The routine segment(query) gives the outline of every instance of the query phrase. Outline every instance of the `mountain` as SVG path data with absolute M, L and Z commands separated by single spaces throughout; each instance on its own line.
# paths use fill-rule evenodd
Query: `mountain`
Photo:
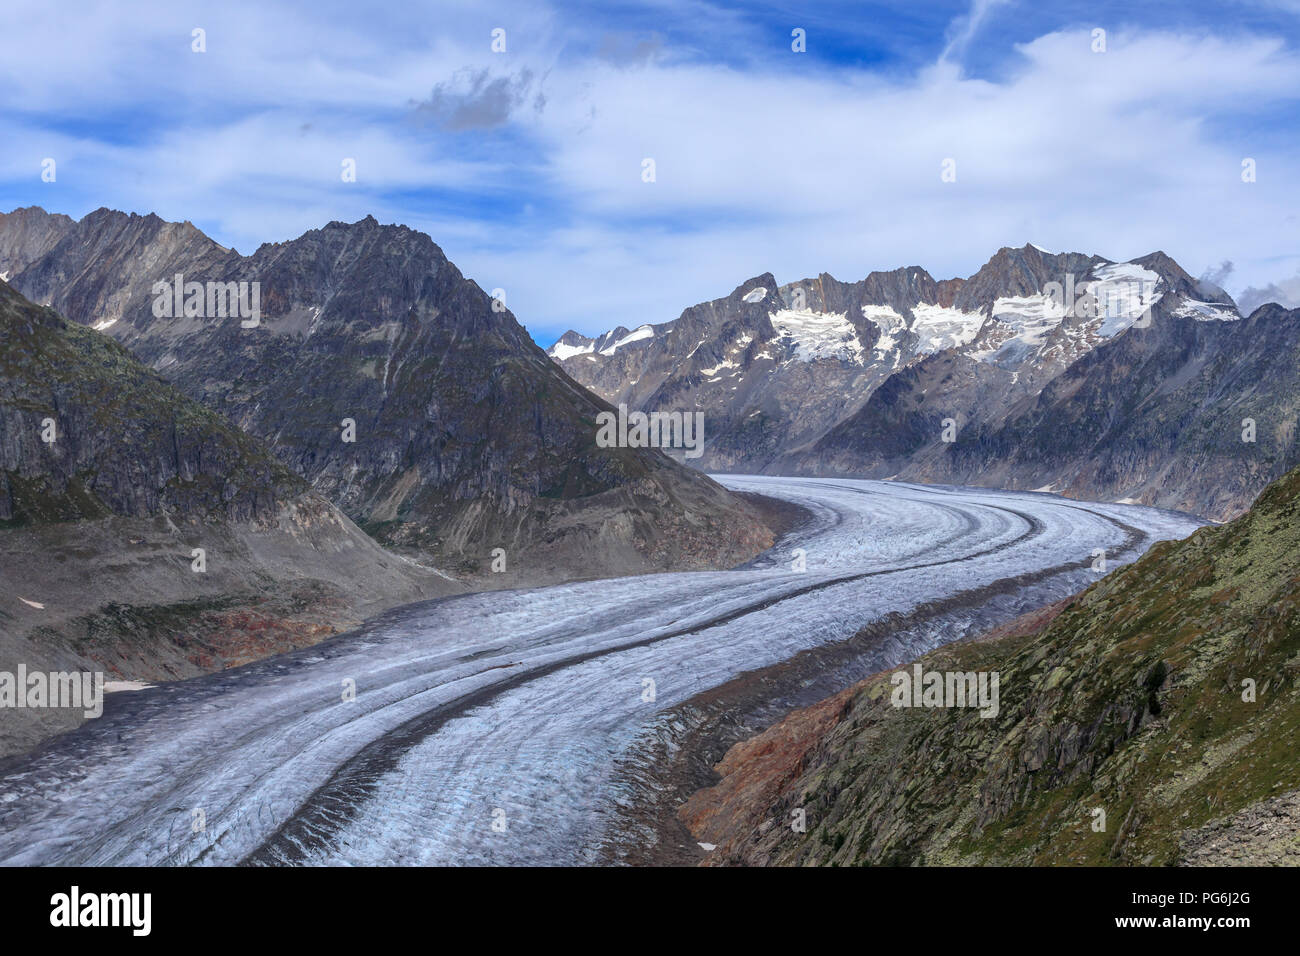
M 190 676 L 321 640 L 391 605 L 465 590 L 444 575 L 386 552 L 250 437 L 157 376 L 111 339 L 28 301 L 0 281 L 0 581 L 0 669 L 105 671 L 110 679 L 153 680 Z M 0 751 L 16 749 L 78 717 L 59 709 L 6 713 Z
M 709 862 L 755 864 L 990 864 L 1183 865 L 1300 863 L 1300 759 L 1295 748 L 1300 722 L 1297 664 L 1300 653 L 1300 469 L 1269 486 L 1246 513 L 1225 526 L 1202 529 L 1183 541 L 1159 543 L 1139 561 L 1102 579 L 1083 593 L 972 642 L 949 645 L 891 673 L 876 675 L 732 748 L 718 766 L 719 784 L 692 796 L 680 811 L 698 840 L 716 845 Z M 917 674 L 985 674 L 999 676 L 997 708 L 906 706 L 900 688 Z M 803 809 L 805 833 L 786 825 Z
M 779 288 L 770 272 L 746 281 L 725 298 L 688 308 L 673 322 L 616 330 L 592 341 L 569 332 L 548 353 L 577 380 L 607 400 L 641 409 L 704 409 L 708 439 L 699 468 L 756 471 L 771 465 L 785 450 L 815 440 L 844 415 L 844 401 L 868 394 L 897 367 L 942 344 L 950 329 L 950 310 L 923 302 L 942 298 L 938 285 L 922 270 L 913 268 L 886 274 L 874 273 L 861 283 L 844 284 L 827 275 Z M 916 323 L 916 332 L 866 317 L 886 309 L 898 322 Z
M 512 585 L 669 568 L 713 568 L 746 560 L 773 540 L 752 506 L 654 449 L 598 446 L 596 417 L 609 409 L 550 362 L 509 312 L 458 271 L 428 236 L 403 226 L 334 222 L 288 242 L 264 245 L 247 257 L 220 246 L 192 225 L 101 209 L 62 229 L 56 242 L 29 243 L 34 258 L 15 265 L 11 283 L 29 297 L 108 334 L 189 395 L 268 443 L 276 456 L 378 540 L 466 576 Z M 244 282 L 246 310 L 235 316 L 229 305 Z M 505 574 L 490 571 L 498 547 L 504 555 Z M 21 211 L 31 233 L 41 213 Z M 14 214 L 0 226 L 0 249 L 5 242 Z M 180 275 L 182 296 L 170 294 Z
M 728 297 L 688 309 L 675 321 L 591 340 L 570 331 L 548 351 L 553 360 L 600 396 L 641 409 L 702 408 L 710 437 L 698 467 L 780 474 L 845 475 L 1051 490 L 1078 497 L 1128 499 L 1225 518 L 1240 512 L 1268 481 L 1300 462 L 1294 441 L 1300 316 L 1269 306 L 1244 321 L 1226 292 L 1193 278 L 1163 252 L 1124 263 L 1077 253 L 1052 254 L 1030 245 L 1000 249 L 973 277 L 937 281 L 918 266 L 872 275 L 848 285 L 828 275 L 778 287 L 769 273 L 742 284 Z M 1254 420 L 1254 441 L 1242 441 L 1247 419 Z
M 12 275 L 50 250 L 75 223 L 70 217 L 58 214 L 52 215 L 37 207 L 18 208 L 10 213 L 0 213 L 0 281 L 6 281 Z
M 900 377 L 897 394 L 873 396 L 860 412 L 827 435 L 809 454 L 827 467 L 839 461 L 855 472 L 863 467 L 865 443 L 855 429 L 879 430 L 901 420 L 921 439 L 907 460 L 885 464 L 884 470 L 914 479 L 1049 490 L 1084 499 L 1129 499 L 1224 520 L 1236 514 L 1272 479 L 1300 463 L 1295 431 L 1300 415 L 1300 311 L 1266 305 L 1241 322 L 1206 321 L 1165 312 L 1157 305 L 1151 328 L 1134 328 L 1070 366 L 1028 402 L 999 417 L 987 414 L 987 395 L 972 403 L 960 390 L 961 360 L 955 357 L 951 367 L 919 366 L 915 377 Z M 945 411 L 963 424 L 957 441 L 945 446 L 933 440 Z

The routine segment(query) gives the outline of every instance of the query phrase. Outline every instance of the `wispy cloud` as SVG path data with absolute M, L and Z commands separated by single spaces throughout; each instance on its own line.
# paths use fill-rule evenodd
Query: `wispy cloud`
M 1011 0 L 973 0 L 969 12 L 954 22 L 948 32 L 949 40 L 940 57 L 940 63 L 951 64 L 956 63 L 984 24 L 993 10 L 998 7 L 1007 6 Z
M 1300 308 L 1300 268 L 1295 275 L 1260 287 L 1249 286 L 1237 296 L 1238 305 L 1243 312 L 1248 314 L 1262 305 L 1269 303 L 1276 303 L 1287 308 Z

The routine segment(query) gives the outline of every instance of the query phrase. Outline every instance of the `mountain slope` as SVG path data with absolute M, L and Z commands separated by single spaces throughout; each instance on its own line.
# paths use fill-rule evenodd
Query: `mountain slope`
M 74 220 L 64 215 L 48 213 L 38 207 L 17 208 L 11 213 L 0 213 L 0 281 L 5 281 L 22 268 L 39 258 L 51 249 L 74 224 Z
M 218 246 L 192 226 L 99 209 L 74 225 L 55 246 L 14 274 L 14 287 L 112 335 L 180 388 L 268 443 L 279 458 L 381 542 L 430 557 L 462 574 L 487 574 L 495 548 L 504 550 L 507 572 L 492 583 L 526 583 L 655 569 L 713 567 L 745 560 L 772 541 L 753 509 L 708 479 L 651 449 L 598 448 L 596 416 L 607 408 L 553 365 L 510 314 L 458 271 L 427 236 L 402 226 L 380 226 L 372 217 L 354 224 L 332 223 L 290 242 L 264 245 L 248 257 Z M 155 316 L 154 282 L 171 282 L 178 273 L 189 283 L 258 283 L 261 316 L 255 328 L 235 317 Z
M 938 282 L 916 266 L 845 284 L 827 275 L 778 288 L 769 274 L 743 284 L 727 298 L 689 309 L 676 321 L 592 340 L 570 332 L 550 349 L 551 358 L 602 396 L 644 409 L 701 408 L 714 425 L 701 467 L 793 474 L 885 477 L 1027 489 L 1046 488 L 1084 498 L 1128 499 L 1225 518 L 1241 512 L 1266 483 L 1300 461 L 1295 439 L 1299 326 L 1293 315 L 1271 307 L 1244 321 L 1224 291 L 1194 279 L 1163 252 L 1122 263 L 1078 253 L 1053 254 L 1030 245 L 1001 249 L 972 277 Z M 1254 441 L 1241 440 L 1247 418 L 1255 423 Z
M 1085 499 L 1124 498 L 1224 519 L 1237 515 L 1266 482 L 1300 463 L 1295 433 L 1300 407 L 1300 312 L 1269 306 L 1238 322 L 1202 321 L 1155 306 L 1149 328 L 1133 328 L 1070 365 L 1035 394 L 1003 409 L 989 398 L 1002 383 L 975 376 L 976 366 L 963 356 L 936 356 L 898 375 L 808 451 L 787 463 L 791 469 L 1030 489 L 1043 488 Z M 873 439 L 884 432 L 914 436 L 902 454 Z M 948 417 L 958 424 L 954 442 L 943 443 L 941 422 Z
M 306 483 L 269 457 L 256 441 L 163 383 L 107 337 L 68 323 L 52 310 L 37 308 L 0 282 L 0 319 L 5 350 L 0 355 L 0 398 L 8 413 L 0 424 L 0 519 L 11 526 L 117 515 L 138 518 L 169 514 L 194 520 L 270 520 L 282 505 L 306 492 Z
M 548 353 L 576 379 L 606 399 L 645 410 L 704 409 L 710 432 L 699 468 L 758 472 L 790 448 L 815 440 L 899 366 L 934 349 L 956 328 L 947 308 L 927 305 L 944 297 L 939 285 L 923 270 L 912 268 L 872 274 L 859 283 L 842 283 L 828 275 L 778 288 L 770 272 L 746 281 L 726 297 L 688 308 L 673 322 L 611 332 L 593 341 L 569 332 Z M 884 311 L 892 321 L 872 321 Z
M 880 384 L 913 365 L 958 355 L 988 367 L 985 377 L 1000 383 L 984 400 L 999 411 L 1032 394 L 1075 360 L 1127 329 L 1167 292 L 1174 297 L 1187 295 L 1192 283 L 1175 264 L 1157 261 L 1169 276 L 1138 263 L 1114 263 L 1096 256 L 1046 253 L 1030 244 L 1021 249 L 1002 249 L 972 277 L 938 282 L 918 266 L 871 274 L 857 283 L 844 283 L 827 274 L 778 288 L 770 273 L 747 281 L 726 298 L 689 308 L 674 322 L 611 332 L 594 341 L 570 331 L 549 350 L 552 357 L 581 382 L 608 399 L 641 408 L 700 407 L 717 421 L 702 466 L 779 472 L 804 463 L 799 454 L 861 408 Z M 1229 299 L 1214 297 L 1223 318 L 1237 318 Z
M 721 783 L 692 797 L 681 812 L 699 840 L 717 844 L 712 862 L 797 864 L 1047 864 L 1300 863 L 1296 831 L 1300 754 L 1300 469 L 1271 485 L 1247 513 L 1224 527 L 1202 529 L 1184 541 L 1160 543 L 1138 561 L 1019 628 L 1006 628 L 984 640 L 945 647 L 919 659 L 921 671 L 999 673 L 999 713 L 987 719 L 972 707 L 893 707 L 891 674 L 879 674 L 733 748 L 719 766 Z M 806 812 L 806 834 L 785 825 L 797 808 Z
M 389 606 L 464 590 L 444 576 L 386 552 L 247 435 L 159 378 L 112 340 L 32 304 L 0 281 L 0 581 L 0 669 L 105 671 L 112 678 L 151 680 L 189 676 L 317 641 Z M 25 710 L 6 715 L 0 751 L 14 749 L 80 719 L 79 712 Z
M 1032 406 L 993 429 L 979 429 L 955 445 L 951 476 L 984 484 L 1003 481 L 1030 487 L 1049 485 L 1077 498 L 1127 497 L 1163 507 L 1193 511 L 1220 520 L 1234 516 L 1269 481 L 1300 463 L 1295 426 L 1300 417 L 1300 312 L 1267 305 L 1239 323 L 1203 322 L 1177 315 L 1160 316 L 1150 329 L 1133 329 L 1105 349 L 1098 349 L 1048 384 Z

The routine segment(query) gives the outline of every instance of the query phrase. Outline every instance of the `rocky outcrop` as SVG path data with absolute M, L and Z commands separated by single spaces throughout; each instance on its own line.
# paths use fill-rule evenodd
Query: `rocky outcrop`
M 1207 824 L 1180 837 L 1180 864 L 1191 866 L 1300 866 L 1300 789 L 1256 803 L 1234 814 Z
M 143 517 L 174 515 L 177 520 L 267 521 L 306 490 L 306 483 L 265 453 L 258 443 L 212 412 L 195 404 L 135 361 L 124 348 L 101 334 L 66 322 L 52 309 L 34 307 L 5 283 L 0 283 L 0 323 L 5 348 L 0 360 L 0 404 L 6 411 L 0 422 L 0 520 L 11 525 L 109 516 Z
M 716 768 L 722 781 L 690 798 L 680 813 L 698 841 L 716 846 L 708 862 L 740 864 L 1061 864 L 1284 863 L 1294 858 L 1293 791 L 1300 768 L 1293 742 L 1300 710 L 1297 664 L 1300 633 L 1300 470 L 1269 486 L 1247 513 L 1224 527 L 1202 529 L 1184 541 L 1160 543 L 1138 562 L 1110 575 L 1076 598 L 981 640 L 945 646 L 917 661 L 922 672 L 999 674 L 1000 700 L 995 715 L 962 706 L 895 706 L 893 675 L 879 674 L 733 748 Z
M 678 809 L 678 816 L 703 848 L 715 855 L 721 845 L 722 853 L 706 861 L 729 858 L 742 845 L 749 846 L 756 834 L 761 836 L 788 823 L 770 814 L 756 820 L 756 808 L 768 808 L 781 802 L 787 789 L 800 779 L 828 733 L 844 719 L 856 688 L 850 688 L 819 703 L 794 712 L 768 730 L 731 747 L 714 769 L 721 778 L 716 785 L 691 795 Z M 769 864 L 772 859 L 760 849 L 742 861 L 751 864 Z

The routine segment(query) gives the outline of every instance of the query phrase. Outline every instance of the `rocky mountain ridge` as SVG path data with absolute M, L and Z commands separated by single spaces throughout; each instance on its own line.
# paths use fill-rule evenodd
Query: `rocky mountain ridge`
M 403 226 L 383 226 L 370 217 L 354 224 L 331 223 L 289 242 L 266 244 L 247 257 L 219 246 L 192 225 L 100 209 L 73 224 L 27 209 L 0 220 L 0 250 L 11 249 L 12 285 L 30 298 L 111 336 L 180 389 L 268 444 L 277 458 L 378 540 L 462 575 L 503 583 L 533 583 L 658 569 L 719 567 L 747 559 L 772 540 L 755 511 L 710 480 L 653 449 L 598 447 L 596 417 L 608 408 L 556 368 L 506 309 L 460 273 L 428 236 Z M 487 577 L 503 552 L 507 577 Z M 256 321 L 234 311 L 239 302 L 258 309 Z
M 873 274 L 852 285 L 825 275 L 779 287 L 769 273 L 741 284 L 728 297 L 687 309 L 674 322 L 613 331 L 597 340 L 570 331 L 548 350 L 553 360 L 605 399 L 645 410 L 701 409 L 710 433 L 699 468 L 779 474 L 839 475 L 1052 490 L 1081 497 L 1127 499 L 1224 518 L 1240 512 L 1267 482 L 1300 461 L 1294 439 L 1297 408 L 1294 348 L 1300 337 L 1300 316 L 1267 306 L 1244 320 L 1223 290 L 1194 278 L 1162 252 L 1124 263 L 1077 253 L 1054 254 L 1030 245 L 999 250 L 973 277 L 937 281 L 919 266 Z M 1244 363 L 1252 376 L 1235 376 L 1237 391 L 1225 384 Z

